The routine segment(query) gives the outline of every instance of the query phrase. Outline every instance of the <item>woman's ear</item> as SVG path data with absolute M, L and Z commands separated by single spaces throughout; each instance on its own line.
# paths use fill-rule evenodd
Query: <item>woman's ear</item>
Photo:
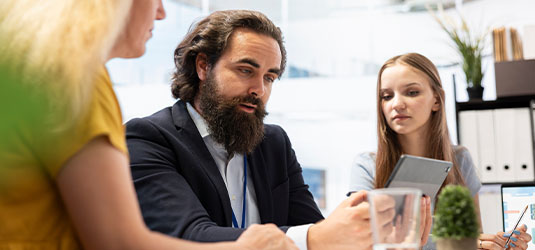
M 208 70 L 209 72 L 209 67 L 208 60 L 206 54 L 202 53 L 199 53 L 196 58 L 195 64 L 198 77 L 201 81 L 203 81 L 207 78 Z
M 436 92 L 434 95 L 434 103 L 432 107 L 432 111 L 436 111 L 435 112 L 440 110 L 441 106 L 441 104 L 439 96 Z M 442 93 L 442 96 L 444 96 L 444 93 Z M 442 92 L 443 92 L 443 90 L 439 90 Z

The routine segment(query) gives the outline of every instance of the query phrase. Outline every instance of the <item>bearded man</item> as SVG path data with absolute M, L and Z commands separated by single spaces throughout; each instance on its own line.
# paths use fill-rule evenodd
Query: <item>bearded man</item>
M 253 11 L 232 10 L 215 12 L 196 24 L 175 50 L 174 58 L 176 67 L 173 77 L 172 90 L 174 97 L 180 99 L 171 107 L 166 108 L 148 117 L 130 120 L 127 124 L 127 142 L 131 160 L 131 168 L 136 190 L 145 222 L 151 230 L 194 241 L 229 241 L 237 239 L 247 226 L 258 223 L 274 223 L 303 249 L 334 249 L 346 247 L 366 249 L 371 246 L 369 215 L 364 192 L 354 195 L 340 205 L 329 218 L 318 223 L 323 217 L 303 180 L 302 171 L 286 133 L 279 126 L 263 124 L 263 120 L 266 115 L 265 106 L 269 98 L 274 81 L 281 77 L 285 67 L 286 55 L 280 30 L 263 14 Z

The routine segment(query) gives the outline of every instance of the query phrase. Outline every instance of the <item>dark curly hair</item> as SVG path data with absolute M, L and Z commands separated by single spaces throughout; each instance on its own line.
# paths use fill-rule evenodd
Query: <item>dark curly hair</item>
M 283 42 L 283 38 L 280 29 L 276 26 L 263 14 L 257 11 L 241 10 L 227 10 L 214 12 L 191 27 L 189 32 L 175 50 L 174 55 L 174 60 L 176 68 L 172 78 L 172 84 L 171 88 L 173 96 L 187 102 L 192 102 L 199 88 L 199 80 L 196 70 L 196 58 L 199 53 L 206 54 L 210 66 L 215 65 L 227 46 L 228 40 L 233 31 L 238 28 L 246 28 L 254 31 L 260 34 L 266 35 L 276 40 L 280 48 L 282 57 L 281 61 L 279 79 L 284 71 L 286 64 L 286 52 Z

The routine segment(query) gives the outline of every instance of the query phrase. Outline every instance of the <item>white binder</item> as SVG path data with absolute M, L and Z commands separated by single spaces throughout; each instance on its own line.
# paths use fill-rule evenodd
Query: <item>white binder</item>
M 515 153 L 515 120 L 515 109 L 496 109 L 494 112 L 494 123 L 496 155 L 496 168 L 498 180 L 496 181 L 506 183 L 515 181 L 514 159 Z
M 514 109 L 515 121 L 515 127 L 512 134 L 514 138 L 515 143 L 514 158 L 514 162 L 513 166 L 515 174 L 515 181 L 518 182 L 535 181 L 533 161 L 533 145 L 532 141 L 533 136 L 531 128 L 530 113 L 530 108 L 525 108 L 518 108 Z
M 495 148 L 495 144 L 493 110 L 482 110 L 477 112 L 477 122 L 479 126 L 478 135 L 479 157 L 481 169 L 481 181 L 485 183 L 498 182 L 498 178 L 496 169 Z
M 524 28 L 523 37 L 523 41 L 522 43 L 524 47 L 523 52 L 524 59 L 535 59 L 535 25 L 525 25 Z
M 460 111 L 459 114 L 459 130 L 460 140 L 459 144 L 467 148 L 469 152 L 472 157 L 477 175 L 481 180 L 482 167 L 480 163 L 479 157 L 478 138 L 478 133 L 479 127 L 477 121 L 477 116 L 476 111 Z

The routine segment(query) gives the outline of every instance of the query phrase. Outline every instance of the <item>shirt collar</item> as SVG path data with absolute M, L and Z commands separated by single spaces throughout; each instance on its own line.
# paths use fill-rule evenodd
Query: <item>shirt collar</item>
M 205 120 L 195 109 L 189 102 L 186 103 L 187 109 L 187 110 L 189 114 L 197 128 L 202 138 L 204 138 L 210 135 L 207 124 Z

